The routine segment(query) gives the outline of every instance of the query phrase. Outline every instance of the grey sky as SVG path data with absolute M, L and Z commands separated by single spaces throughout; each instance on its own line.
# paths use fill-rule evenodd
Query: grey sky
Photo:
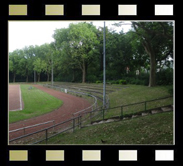
M 66 28 L 71 23 L 82 22 L 80 21 L 9 21 L 9 33 L 8 37 L 9 45 L 9 52 L 11 52 L 17 49 L 21 49 L 25 47 L 25 46 L 36 45 L 41 45 L 45 43 L 49 43 L 55 40 L 52 37 L 53 34 L 55 29 Z M 132 26 L 128 25 L 123 25 L 123 26 L 119 28 L 112 26 L 115 22 L 120 22 L 118 21 L 105 21 L 107 26 L 110 28 L 115 28 L 116 31 L 121 31 L 123 28 L 124 32 L 127 32 L 130 28 Z M 87 21 L 89 22 L 93 22 L 93 24 L 97 27 L 102 26 L 103 28 L 104 24 L 104 21 Z

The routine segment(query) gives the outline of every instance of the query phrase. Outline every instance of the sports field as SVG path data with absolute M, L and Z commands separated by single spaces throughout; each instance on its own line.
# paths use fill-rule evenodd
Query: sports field
M 63 93 L 64 92 L 59 92 L 55 90 L 41 86 L 42 85 L 33 85 L 35 84 L 30 85 L 22 84 L 21 87 L 22 97 L 24 104 L 24 109 L 19 111 L 9 111 L 9 131 L 15 130 L 24 127 L 31 126 L 36 124 L 43 123 L 50 121 L 54 121 L 55 124 L 71 118 L 73 113 L 88 107 L 90 106 L 90 103 L 86 100 L 82 98 Z M 31 128 L 26 130 L 26 133 L 30 133 L 52 125 L 54 123 L 50 123 L 45 125 L 41 125 L 37 127 Z M 9 135 L 9 139 L 11 139 L 22 135 L 23 133 L 22 131 L 18 132 L 10 133 Z M 31 86 L 32 88 L 29 87 Z
M 30 85 L 10 85 L 9 92 L 9 109 L 9 123 L 10 123 L 31 118 L 34 117 L 47 113 L 54 110 L 58 108 L 62 105 L 63 102 L 60 100 L 36 88 Z M 22 103 L 24 103 L 24 108 L 22 107 Z

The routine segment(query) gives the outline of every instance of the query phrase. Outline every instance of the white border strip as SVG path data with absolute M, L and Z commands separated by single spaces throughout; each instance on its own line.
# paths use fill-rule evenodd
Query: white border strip
M 19 84 L 19 90 L 20 102 L 20 110 L 22 110 L 22 104 L 21 93 L 21 89 Z
M 155 161 L 174 161 L 174 150 L 155 150 Z

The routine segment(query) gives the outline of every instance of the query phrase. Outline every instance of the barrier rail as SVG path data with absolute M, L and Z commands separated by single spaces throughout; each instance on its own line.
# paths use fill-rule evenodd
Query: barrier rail
M 47 144 L 49 139 L 55 137 L 55 136 L 67 131 L 70 130 L 74 131 L 76 128 L 76 127 L 80 128 L 87 124 L 92 123 L 92 119 L 96 118 L 94 117 L 99 117 L 101 121 L 105 119 L 105 109 L 101 109 L 103 108 L 101 107 L 94 110 L 80 113 L 77 117 L 74 117 L 65 121 L 54 125 L 44 129 L 38 131 L 33 133 L 27 134 L 23 136 L 18 137 L 11 140 L 8 142 L 11 142 L 25 138 L 42 132 L 44 132 L 46 133 L 41 136 L 45 135 L 45 137 L 38 140 L 38 141 L 30 143 L 32 144 L 36 144 L 45 141 L 46 145 Z M 123 109 L 124 107 L 133 106 L 139 104 L 144 104 L 144 110 L 139 111 L 142 112 L 148 111 L 147 107 L 147 103 L 150 102 L 161 100 L 169 98 L 172 98 L 172 96 L 169 96 L 167 97 L 156 99 L 135 103 L 130 104 L 126 105 L 116 106 L 118 107 L 109 108 L 109 110 L 113 109 L 120 108 L 120 113 L 119 111 L 118 116 L 121 118 L 119 119 L 123 119 Z M 54 131 L 50 132 L 49 131 L 50 129 L 54 129 Z M 34 138 L 32 136 L 30 140 L 34 140 Z M 155 108 L 151 108 L 150 110 L 155 109 L 157 108 L 155 106 Z M 62 130 L 60 125 L 63 125 L 63 129 Z M 125 115 L 131 115 L 131 113 L 127 114 Z M 163 105 L 164 108 L 167 105 Z M 48 135 L 51 134 L 51 136 Z M 55 134 L 53 133 L 56 132 Z M 100 117 L 101 115 L 101 119 Z M 58 127 L 60 128 L 57 128 Z M 27 139 L 26 140 L 27 142 Z
M 54 124 L 55 120 L 51 120 L 53 121 L 48 121 L 46 122 L 33 125 L 24 127 L 23 128 L 19 128 L 14 130 L 9 131 L 9 133 L 18 132 L 16 131 L 24 130 L 24 136 L 25 134 L 25 129 L 26 129 L 38 126 L 46 124 L 53 122 Z
M 95 108 L 96 109 L 97 108 L 97 98 L 95 96 L 87 93 L 84 93 L 84 92 L 77 92 L 77 91 L 74 91 L 67 88 L 67 92 L 70 92 L 71 93 L 81 94 L 81 95 L 89 96 L 94 98 L 94 104 L 92 104 L 92 105 L 80 111 L 84 111 L 89 109 L 91 109 L 91 108 L 94 109 Z M 47 87 L 52 87 L 52 88 L 55 88 L 64 91 L 64 89 L 66 89 L 66 88 L 61 88 L 61 86 L 52 86 L 52 85 L 48 85 L 47 83 L 46 85 L 42 85 Z

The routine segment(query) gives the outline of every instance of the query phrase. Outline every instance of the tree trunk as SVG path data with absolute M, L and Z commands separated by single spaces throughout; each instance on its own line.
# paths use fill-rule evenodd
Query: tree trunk
M 38 74 L 38 82 L 40 82 L 40 74 Z
M 75 70 L 73 68 L 73 75 L 72 82 L 75 82 Z
M 85 83 L 86 79 L 86 70 L 85 61 L 83 59 L 83 63 L 82 76 L 82 83 Z
M 16 74 L 14 72 L 13 77 L 13 82 L 15 83 Z
M 47 83 L 49 80 L 49 73 L 47 71 Z
M 156 85 L 156 58 L 153 47 L 151 45 L 150 41 L 146 40 L 146 42 L 143 42 L 143 47 L 144 45 L 145 50 L 150 57 L 150 70 L 149 83 L 149 87 L 157 86 Z
M 26 82 L 28 82 L 28 74 L 26 77 Z
M 152 52 L 150 55 L 150 72 L 149 83 L 149 87 L 157 86 L 156 85 L 156 63 L 155 54 L 154 56 Z

